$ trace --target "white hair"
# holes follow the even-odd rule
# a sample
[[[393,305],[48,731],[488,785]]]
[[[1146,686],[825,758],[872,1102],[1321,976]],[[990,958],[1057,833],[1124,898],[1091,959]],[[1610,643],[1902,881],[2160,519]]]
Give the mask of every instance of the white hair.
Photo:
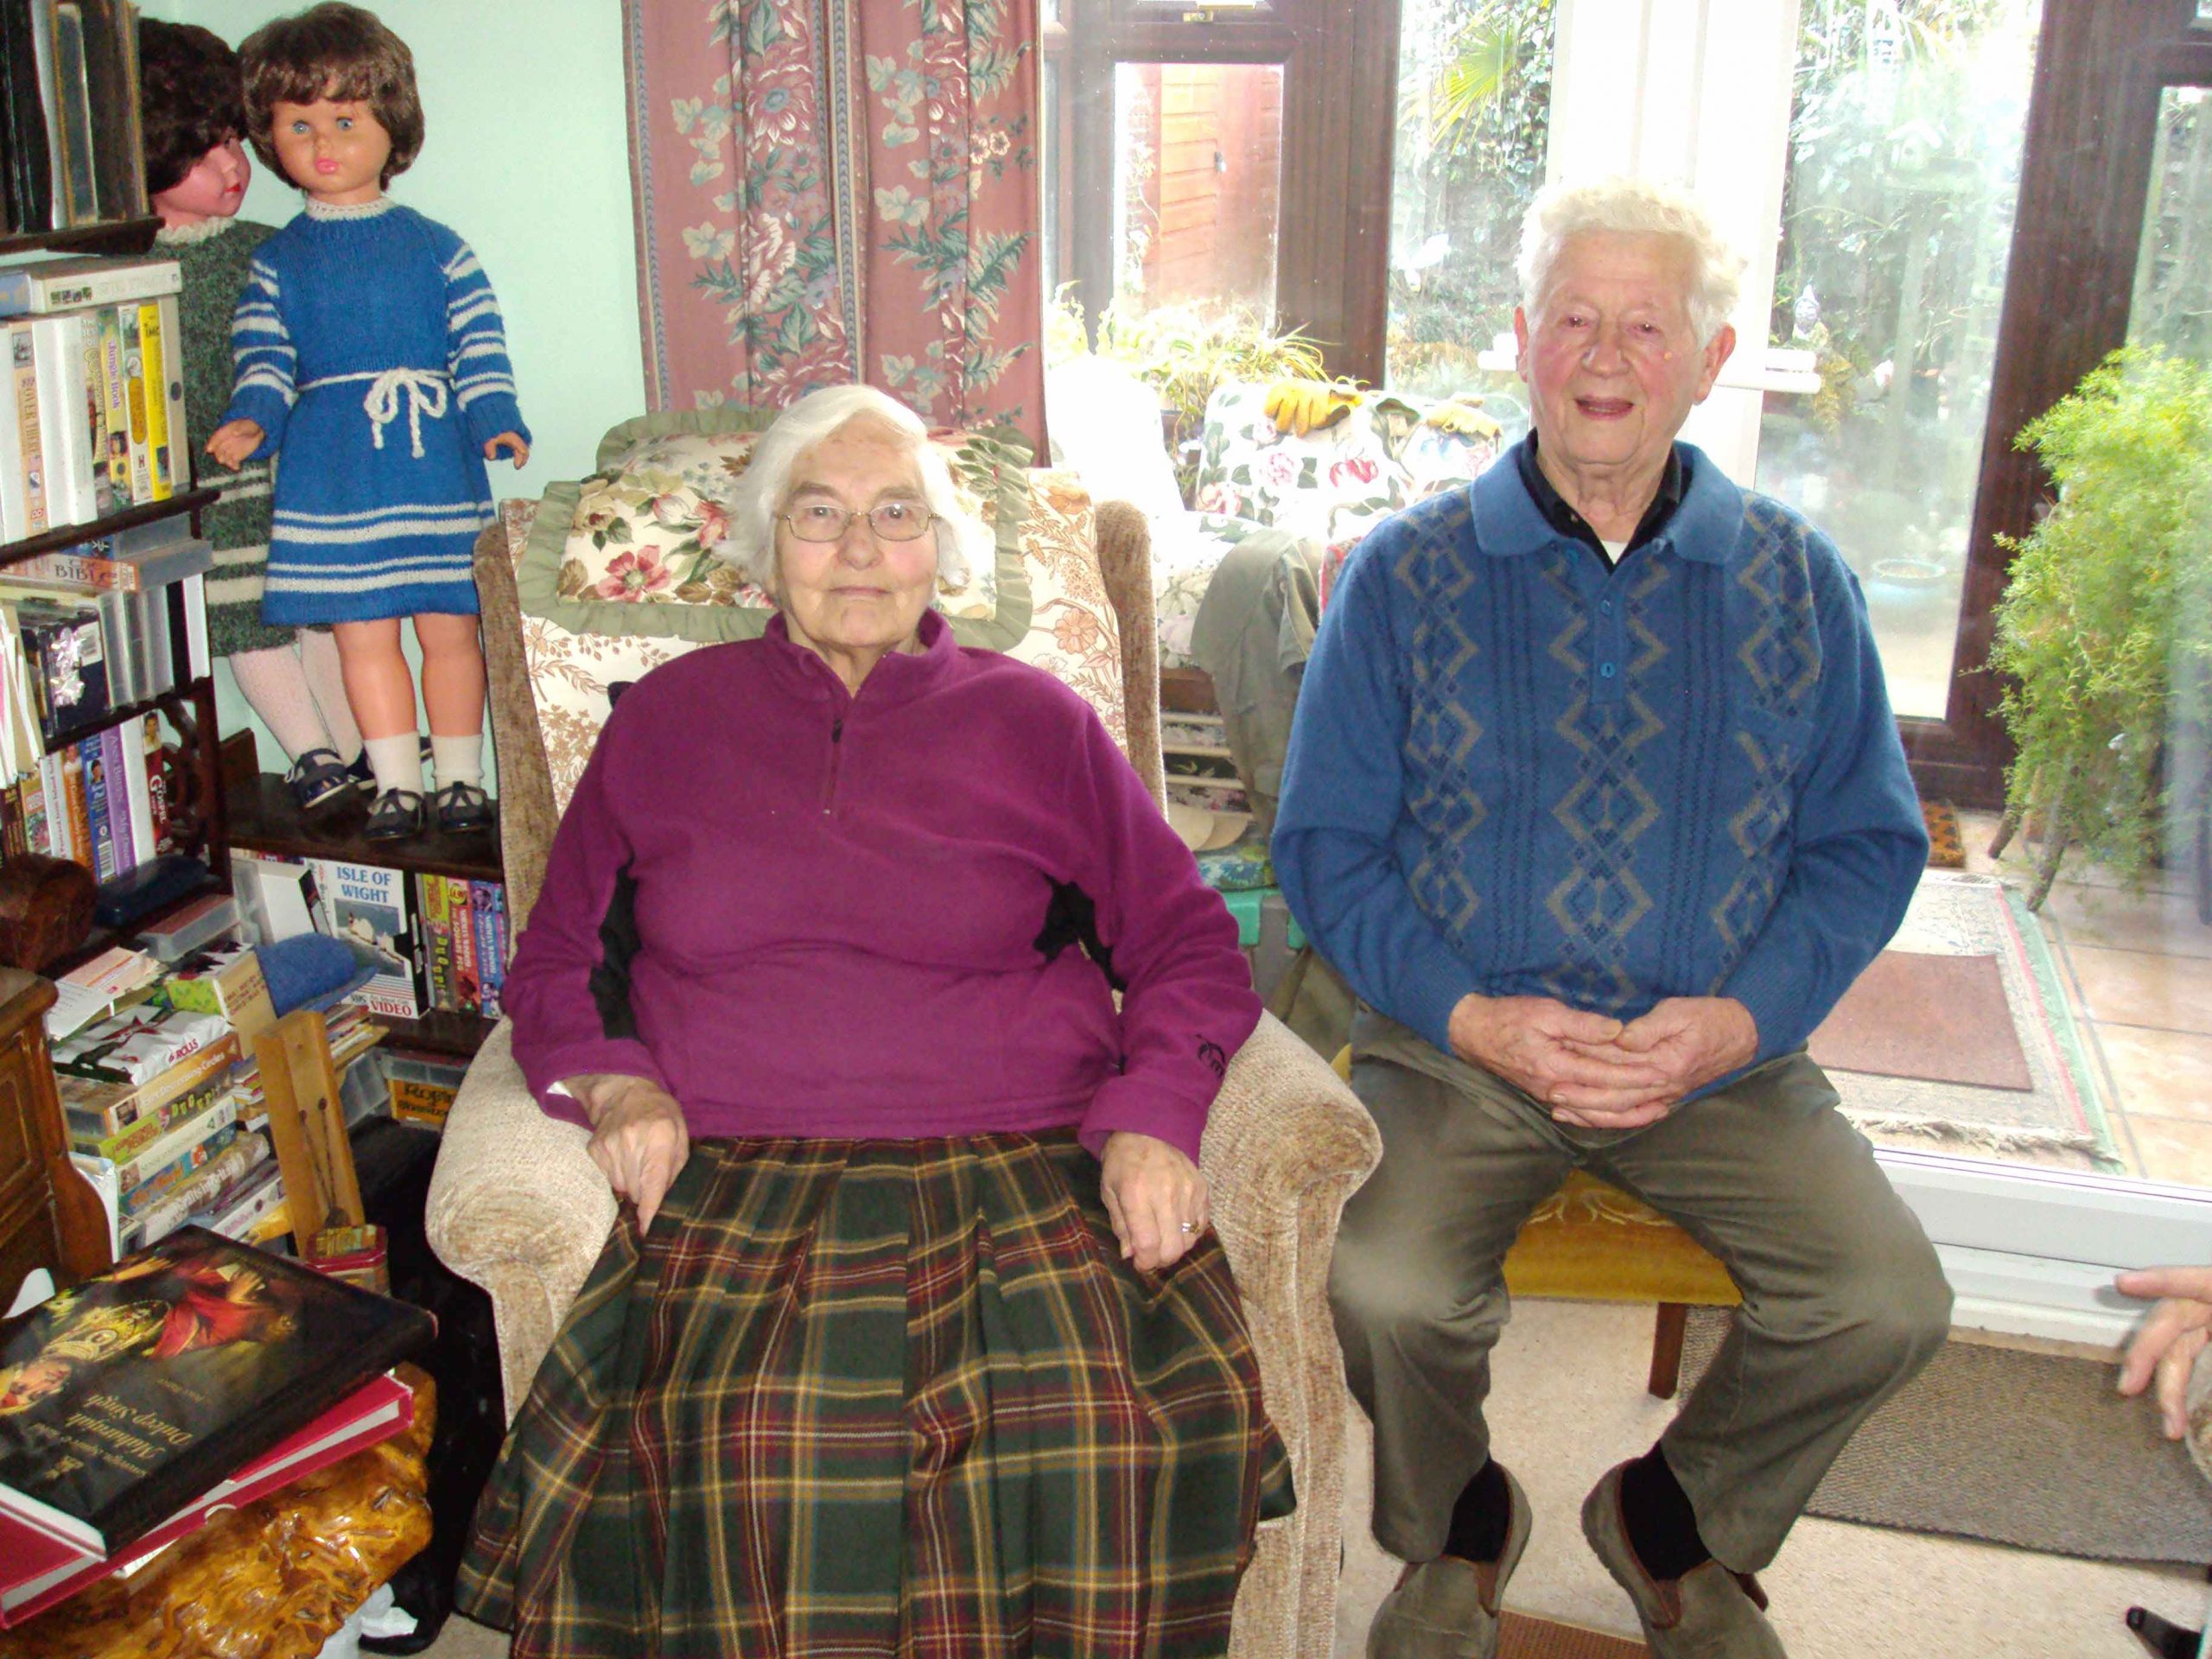
[[[1709,343],[1734,310],[1745,259],[1719,233],[1702,206],[1687,193],[1660,183],[1621,175],[1585,182],[1550,185],[1532,202],[1523,219],[1516,267],[1523,309],[1534,321],[1548,296],[1553,274],[1570,240],[1592,233],[1669,236],[1680,239],[1690,252],[1692,267],[1686,302],[1700,346]]]
[[[715,550],[746,578],[772,593],[778,591],[774,531],[787,496],[793,465],[808,451],[856,421],[875,421],[889,426],[906,439],[917,467],[925,503],[935,518],[938,582],[955,589],[966,584],[975,563],[995,555],[992,534],[963,507],[943,453],[928,441],[927,427],[912,410],[874,386],[855,385],[817,390],[791,404],[761,434],[733,493],[729,534]]]

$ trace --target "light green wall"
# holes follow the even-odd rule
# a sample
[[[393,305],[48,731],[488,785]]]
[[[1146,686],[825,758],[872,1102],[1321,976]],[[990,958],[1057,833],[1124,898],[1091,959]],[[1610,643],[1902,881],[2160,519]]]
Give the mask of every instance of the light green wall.
[[[623,97],[620,9],[616,0],[373,0],[373,9],[411,48],[426,117],[423,152],[391,188],[394,198],[453,227],[472,244],[489,273],[503,308],[524,412],[536,440],[529,466],[494,465],[493,495],[535,498],[548,481],[586,474],[606,428],[645,409],[634,238]],[[146,14],[207,27],[234,44],[267,19],[302,10],[307,0],[146,0]],[[282,226],[298,212],[298,193],[257,163],[241,217]],[[254,724],[265,767],[280,767],[282,753],[219,668],[219,696],[225,731]]]

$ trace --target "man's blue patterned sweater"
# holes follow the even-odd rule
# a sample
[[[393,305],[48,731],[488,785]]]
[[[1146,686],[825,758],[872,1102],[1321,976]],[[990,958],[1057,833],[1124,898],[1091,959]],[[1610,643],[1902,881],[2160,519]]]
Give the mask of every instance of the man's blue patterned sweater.
[[[1676,445],[1688,487],[1663,529],[1612,567],[1546,522],[1509,454],[1471,486],[1394,516],[1360,544],[1329,600],[1300,693],[1272,853],[1292,913],[1362,997],[1444,1049],[1451,1010],[1465,994],[1540,995],[1629,1020],[1667,996],[1717,995],[1739,999],[1758,1022],[1760,1062],[1800,1046],[1896,929],[1926,862],[1927,842],[1859,587],[1832,543],[1784,505],[1737,487],[1694,446]]]

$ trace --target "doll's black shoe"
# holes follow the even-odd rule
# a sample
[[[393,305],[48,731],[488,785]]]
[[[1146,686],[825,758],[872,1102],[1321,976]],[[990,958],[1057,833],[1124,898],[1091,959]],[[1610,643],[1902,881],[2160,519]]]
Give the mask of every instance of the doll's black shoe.
[[[425,823],[424,798],[419,791],[397,788],[380,791],[371,806],[363,831],[364,837],[370,840],[393,840],[421,835]]]
[[[460,833],[487,828],[495,819],[490,797],[481,787],[458,780],[436,791],[431,798],[436,826],[443,833]]]
[[[295,760],[286,774],[286,785],[300,810],[305,814],[350,796],[362,783],[330,748],[320,747],[305,752]]]

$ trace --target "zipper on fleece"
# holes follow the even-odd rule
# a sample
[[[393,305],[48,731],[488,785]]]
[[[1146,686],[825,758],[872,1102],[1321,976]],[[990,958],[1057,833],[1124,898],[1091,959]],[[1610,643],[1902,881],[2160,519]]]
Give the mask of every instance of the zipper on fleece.
[[[843,716],[834,717],[830,730],[829,762],[825,771],[821,805],[823,816],[835,815],[841,769]]]

